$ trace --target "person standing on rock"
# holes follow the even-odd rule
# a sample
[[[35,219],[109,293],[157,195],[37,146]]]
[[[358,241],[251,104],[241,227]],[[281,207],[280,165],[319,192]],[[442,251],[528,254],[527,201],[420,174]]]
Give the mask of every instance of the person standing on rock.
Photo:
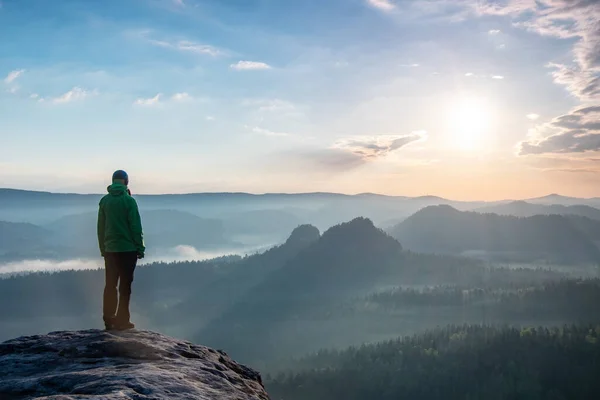
[[[118,170],[113,173],[111,185],[107,187],[108,194],[100,200],[98,213],[97,232],[100,252],[105,262],[105,285],[103,297],[103,317],[106,329],[124,330],[135,328],[134,324],[130,322],[129,306],[134,272],[138,259],[143,259],[145,250],[141,219],[137,203],[128,188],[129,179],[126,171]]]

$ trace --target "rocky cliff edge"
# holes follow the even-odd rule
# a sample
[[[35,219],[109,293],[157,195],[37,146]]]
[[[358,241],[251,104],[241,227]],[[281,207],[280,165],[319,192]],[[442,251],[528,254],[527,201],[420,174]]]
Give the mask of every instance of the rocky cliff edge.
[[[86,399],[176,399],[269,400],[259,373],[234,361],[223,352],[168,337],[154,332],[133,330],[120,332],[110,332],[98,330],[53,332],[46,335],[27,336],[0,343],[0,400],[25,399],[52,399],[57,400]]]

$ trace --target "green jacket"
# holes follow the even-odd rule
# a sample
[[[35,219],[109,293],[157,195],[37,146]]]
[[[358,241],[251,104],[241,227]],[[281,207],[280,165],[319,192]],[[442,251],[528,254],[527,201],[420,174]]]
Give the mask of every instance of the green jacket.
[[[140,257],[143,257],[145,250],[141,220],[136,200],[127,193],[127,186],[118,183],[114,183],[107,187],[108,194],[103,197],[99,204],[97,231],[99,247],[102,256],[107,252],[123,252],[136,251]]]

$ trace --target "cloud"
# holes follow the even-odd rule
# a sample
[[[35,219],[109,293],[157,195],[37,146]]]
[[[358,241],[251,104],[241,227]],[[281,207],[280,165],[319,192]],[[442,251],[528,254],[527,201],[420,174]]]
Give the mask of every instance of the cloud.
[[[164,96],[163,93],[158,93],[154,96],[149,98],[138,98],[132,103],[137,106],[143,106],[147,107],[158,106],[164,104],[168,104],[189,102],[193,100],[198,100],[187,92],[179,92],[171,95],[166,98],[166,100],[163,100]]]
[[[206,121],[214,121],[215,119],[215,117],[213,116],[207,116],[205,117]]]
[[[179,51],[211,56],[214,57],[223,56],[228,54],[227,51],[218,48],[210,45],[202,44],[196,42],[185,40],[174,41],[160,40],[148,39],[148,42],[156,46]]]
[[[22,69],[19,70],[16,70],[12,71],[8,74],[4,80],[4,81],[6,84],[10,84],[12,83],[21,76],[26,71]]]
[[[597,174],[599,175],[600,171],[596,170],[587,169],[579,168],[563,168],[561,169],[549,169],[544,171],[547,172],[557,172],[576,173]]]
[[[575,58],[573,65],[555,64],[548,65],[555,70],[552,74],[556,83],[566,86],[568,90],[576,96],[585,99],[590,99],[600,95],[600,22],[600,2],[596,0],[479,0],[474,7],[478,14],[512,15],[522,17],[521,21],[514,24],[542,35],[565,39],[576,39],[572,51]]]
[[[365,136],[345,138],[337,141],[333,146],[333,148],[344,150],[352,153],[366,160],[372,160],[378,158],[384,157],[393,152],[411,143],[418,141],[426,140],[428,134],[424,131],[416,131],[408,135],[389,135]]]
[[[474,74],[470,72],[466,73],[465,74],[466,77],[470,77],[474,76]]]
[[[489,29],[488,34],[493,35],[497,35],[501,33],[501,31],[499,30],[490,30]]]
[[[288,101],[276,98],[272,99],[246,99],[242,100],[242,106],[249,107],[257,107],[257,110],[261,112],[274,112],[278,113],[287,112],[292,112],[297,110],[297,106]]]
[[[504,78],[504,76],[498,75],[494,75],[493,74],[492,79],[499,80],[503,80]]]
[[[389,12],[395,9],[397,7],[389,0],[367,0],[367,4],[371,6],[372,7],[382,10],[386,12]]]
[[[560,154],[567,153],[579,153],[600,150],[600,106],[586,106],[574,110],[569,113],[553,119],[552,121],[537,128],[535,137],[530,140],[521,142],[518,146],[520,155],[556,153]]]
[[[188,101],[194,99],[189,94],[185,92],[180,92],[182,93],[177,93],[172,96],[171,99],[175,101],[181,102]]]
[[[84,259],[76,259],[60,261],[35,259],[31,260],[26,260],[1,264],[0,265],[0,274],[19,274],[33,272],[51,272],[65,270],[88,270],[99,269],[99,264],[98,260]]]
[[[531,120],[536,120],[540,117],[539,115],[534,113],[529,113],[531,114],[527,114],[526,117],[527,118]]]
[[[550,63],[546,66],[552,69],[552,76],[555,83],[565,86],[568,91],[585,102],[597,102],[600,92],[600,1],[596,0],[479,0],[473,7],[480,14],[508,15],[519,18],[514,25],[542,35],[563,39],[569,39],[573,44],[572,51],[574,58],[573,63]],[[573,111],[535,129],[531,138],[518,144],[518,154],[577,153],[600,149],[600,132],[589,118],[590,106],[582,109]]]
[[[276,132],[265,129],[258,127],[254,127],[250,130],[255,133],[266,136],[281,137],[288,137],[292,136],[291,134],[284,132]],[[246,128],[251,129],[247,125]]]
[[[145,106],[155,106],[159,104],[160,102],[160,98],[162,95],[160,92],[153,97],[149,98],[139,98],[134,101],[134,105]]]
[[[273,68],[269,65],[263,62],[247,61],[240,61],[238,62],[230,65],[230,68],[236,70],[266,70],[271,69]]]
[[[561,64],[550,63],[548,66],[554,69],[552,75],[556,83],[566,86],[568,90],[576,96],[584,100],[596,99],[600,94],[600,73],[595,70],[584,70],[579,66],[568,66]]]
[[[469,3],[476,13],[482,15],[500,15],[519,14],[532,9],[532,8],[536,7],[536,0],[478,0],[478,1]]]
[[[64,104],[76,101],[80,101],[90,96],[98,94],[96,90],[90,92],[79,87],[72,87],[74,88],[58,97],[50,99],[54,104]]]
[[[300,169],[304,172],[308,172],[312,170],[329,173],[334,172],[344,172],[364,165],[366,161],[359,155],[344,150],[332,148],[326,149],[306,149],[296,150],[282,154],[286,166],[291,166]]]

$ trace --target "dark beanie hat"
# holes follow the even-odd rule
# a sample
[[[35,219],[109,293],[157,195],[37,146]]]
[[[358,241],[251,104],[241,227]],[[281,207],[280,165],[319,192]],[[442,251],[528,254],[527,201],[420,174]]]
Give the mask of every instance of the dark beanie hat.
[[[122,170],[118,170],[113,173],[112,178],[113,182],[116,180],[123,180],[124,184],[127,185],[128,185],[129,181],[128,176],[126,172]]]

